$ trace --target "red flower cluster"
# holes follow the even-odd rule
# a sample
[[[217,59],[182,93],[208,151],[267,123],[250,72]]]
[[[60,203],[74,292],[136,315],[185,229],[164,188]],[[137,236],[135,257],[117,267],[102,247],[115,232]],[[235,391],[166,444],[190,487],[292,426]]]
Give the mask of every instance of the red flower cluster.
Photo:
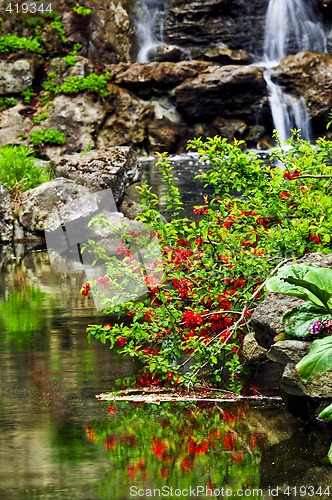
[[[291,196],[289,192],[285,191],[282,191],[279,195],[279,199],[282,200],[288,199]]]
[[[89,283],[86,283],[86,284],[82,286],[81,291],[80,291],[82,295],[87,297],[91,288]]]
[[[192,289],[194,285],[188,279],[184,278],[180,279],[174,278],[172,281],[173,286],[175,286],[178,290],[179,295],[181,299],[184,299],[189,298]]]
[[[152,375],[150,372],[144,372],[139,376],[137,377],[136,382],[136,386],[141,386],[139,385],[145,386],[154,385],[158,385],[160,382],[160,380]]]
[[[187,327],[193,328],[203,323],[203,319],[200,314],[190,310],[187,310],[182,313],[182,317]]]
[[[208,214],[209,212],[208,208],[204,207],[205,206],[201,206],[199,207],[195,207],[193,210],[193,212],[195,215]]]
[[[315,233],[310,233],[309,236],[309,241],[311,241],[317,244],[320,244],[321,242],[320,237]]]
[[[287,179],[292,180],[297,177],[301,175],[301,172],[297,170],[298,171],[294,171],[292,174],[289,172],[284,172],[284,173],[283,177]]]
[[[168,449],[170,447],[164,443],[159,439],[154,438],[152,439],[153,445],[151,448],[151,450],[159,460],[163,460],[165,458],[164,455],[164,451]]]
[[[207,453],[209,447],[207,442],[206,440],[202,440],[202,442],[198,444],[194,442],[194,441],[190,439],[188,445],[188,454],[190,455],[203,454]]]
[[[123,337],[120,337],[117,339],[117,343],[122,347],[127,344],[127,339]]]

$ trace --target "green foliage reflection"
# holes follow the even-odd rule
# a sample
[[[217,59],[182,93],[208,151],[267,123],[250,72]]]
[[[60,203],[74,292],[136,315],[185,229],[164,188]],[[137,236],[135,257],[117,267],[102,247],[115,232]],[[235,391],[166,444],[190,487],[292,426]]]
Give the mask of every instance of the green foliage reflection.
[[[45,304],[51,299],[50,295],[32,286],[27,285],[21,290],[13,291],[9,293],[6,301],[0,303],[0,313],[2,328],[4,331],[4,343],[17,346],[15,348],[25,348],[30,345],[33,338],[33,333],[41,327],[44,321],[45,313]]]
[[[112,497],[118,498],[133,485],[142,488],[161,488],[166,485],[181,489],[200,485],[214,489],[222,485],[237,488],[257,488],[260,482],[259,469],[261,452],[267,445],[265,436],[251,431],[246,420],[246,405],[229,405],[222,407],[208,403],[195,404],[185,403],[163,403],[159,405],[153,404],[129,403],[118,402],[108,407],[109,418],[86,426],[87,438],[98,446],[106,448],[112,470],[109,480],[112,485]],[[108,481],[101,486],[100,495],[104,491],[105,495],[109,494]]]

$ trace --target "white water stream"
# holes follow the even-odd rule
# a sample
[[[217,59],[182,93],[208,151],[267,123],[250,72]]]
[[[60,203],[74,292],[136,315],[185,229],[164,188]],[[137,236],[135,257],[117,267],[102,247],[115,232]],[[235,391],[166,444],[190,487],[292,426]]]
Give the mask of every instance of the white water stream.
[[[164,41],[164,24],[169,5],[169,0],[139,0],[136,13],[136,32],[138,41],[139,51],[137,57],[137,62],[149,62],[149,52],[155,47],[163,43]]]
[[[321,53],[326,52],[326,34],[316,15],[312,6],[308,0],[270,0],[266,16],[265,31],[263,65],[265,69],[265,78],[268,88],[271,111],[275,127],[283,144],[289,136],[292,128],[301,129],[301,134],[304,139],[311,140],[310,118],[305,101],[303,97],[298,98],[286,93],[276,84],[271,79],[271,69],[279,64],[282,57],[304,50]]]

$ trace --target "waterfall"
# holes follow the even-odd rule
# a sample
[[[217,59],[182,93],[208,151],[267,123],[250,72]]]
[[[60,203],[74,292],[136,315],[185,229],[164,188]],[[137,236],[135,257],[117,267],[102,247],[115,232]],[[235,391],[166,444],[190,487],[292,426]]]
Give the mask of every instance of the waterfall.
[[[266,69],[264,74],[268,89],[271,111],[275,127],[282,143],[290,136],[290,129],[294,128],[301,129],[301,134],[304,139],[311,140],[311,134],[310,119],[306,104],[302,96],[298,99],[291,95],[284,93],[278,85],[272,82],[270,70],[279,64],[282,57],[304,50],[321,53],[326,52],[326,34],[315,13],[312,4],[307,0],[270,0],[266,16],[263,64]]]
[[[139,0],[136,12],[136,32],[139,50],[137,56],[137,62],[149,62],[149,53],[151,49],[164,42],[164,25],[166,14],[167,14],[169,1],[167,0]]]

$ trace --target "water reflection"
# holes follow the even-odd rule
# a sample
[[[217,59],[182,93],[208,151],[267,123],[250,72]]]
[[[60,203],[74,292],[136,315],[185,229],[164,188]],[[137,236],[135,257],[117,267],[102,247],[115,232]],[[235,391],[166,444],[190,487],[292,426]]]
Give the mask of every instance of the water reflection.
[[[298,485],[302,482],[326,483],[330,478],[330,468],[321,465],[321,460],[330,445],[327,436],[317,436],[301,430],[301,425],[282,408],[275,406],[266,410],[240,405],[197,406],[186,404],[134,405],[130,403],[107,404],[96,400],[95,395],[115,388],[117,377],[130,375],[134,368],[131,360],[123,360],[98,342],[87,344],[85,329],[88,323],[100,320],[88,299],[79,295],[84,276],[56,272],[50,268],[46,252],[41,251],[1,256],[0,283],[0,498],[6,500],[37,499],[129,499],[132,485],[147,488],[167,486],[179,488],[211,485],[216,488],[228,485],[233,488],[260,486],[266,490],[268,486],[281,484],[290,478],[292,470],[296,470]]]

